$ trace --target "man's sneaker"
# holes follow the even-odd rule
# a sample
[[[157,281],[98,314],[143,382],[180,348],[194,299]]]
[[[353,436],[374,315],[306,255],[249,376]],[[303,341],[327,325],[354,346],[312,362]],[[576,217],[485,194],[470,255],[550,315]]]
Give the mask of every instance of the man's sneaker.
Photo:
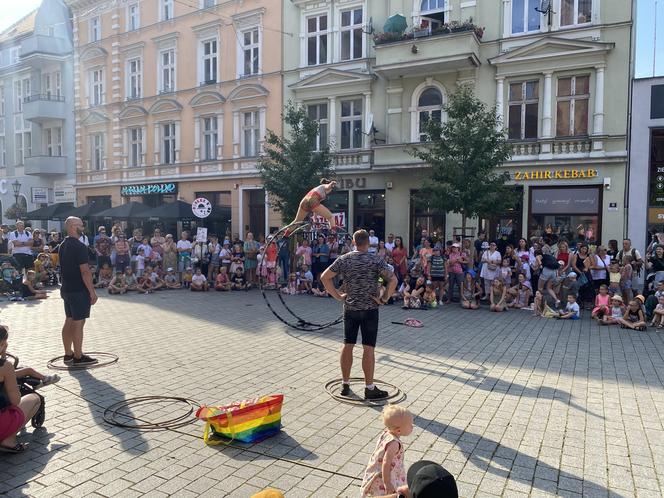
[[[37,389],[53,384],[57,383],[60,379],[60,376],[56,374],[52,374],[54,375],[49,375],[44,378],[36,387],[36,389]]]
[[[67,365],[72,365],[74,360],[74,358],[73,354],[71,355],[64,355],[63,358],[63,362]]]
[[[73,361],[73,365],[76,366],[84,366],[93,365],[97,363],[98,363],[98,359],[93,358],[83,354],[80,359],[74,358]]]
[[[343,396],[350,396],[351,392],[350,385],[348,384],[342,383],[342,388],[340,392],[340,395]]]
[[[372,389],[365,388],[365,399],[368,400],[375,400],[384,399],[388,397],[388,392],[383,390],[381,390],[376,387]]]

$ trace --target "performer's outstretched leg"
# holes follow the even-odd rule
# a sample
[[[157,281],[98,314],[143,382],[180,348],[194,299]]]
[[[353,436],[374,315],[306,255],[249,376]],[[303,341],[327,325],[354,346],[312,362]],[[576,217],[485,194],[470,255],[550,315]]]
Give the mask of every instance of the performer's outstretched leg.
[[[313,212],[323,217],[328,221],[330,225],[330,229],[334,231],[337,227],[336,226],[335,220],[333,215],[328,208],[321,204],[319,204],[313,208]]]

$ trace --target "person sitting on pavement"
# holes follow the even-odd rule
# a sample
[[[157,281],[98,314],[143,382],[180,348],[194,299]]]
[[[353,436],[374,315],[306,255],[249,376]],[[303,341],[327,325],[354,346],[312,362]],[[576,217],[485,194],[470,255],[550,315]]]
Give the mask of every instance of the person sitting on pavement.
[[[174,268],[171,267],[167,268],[167,273],[164,277],[165,288],[170,290],[173,289],[180,289],[181,285],[175,272]]]
[[[241,266],[235,267],[235,272],[230,276],[231,284],[231,290],[248,290],[249,285],[246,282],[243,269]]]
[[[128,291],[138,291],[138,279],[134,274],[132,268],[129,266],[125,268],[124,277],[127,288],[125,289]]]
[[[109,283],[108,288],[109,294],[124,294],[128,291],[124,273],[118,270],[113,278]]]
[[[228,277],[227,271],[227,267],[223,266],[219,268],[219,272],[216,276],[215,281],[215,290],[220,291],[231,291],[231,283]]]
[[[208,291],[209,289],[209,285],[206,277],[202,273],[201,267],[197,267],[195,275],[194,274],[192,278],[190,290],[195,292]]]
[[[19,292],[21,289],[22,279],[19,273],[9,260],[2,263],[1,268],[2,273],[0,281],[0,294],[10,294],[14,292]]]
[[[113,273],[109,263],[103,263],[102,267],[99,271],[99,274],[97,282],[95,286],[97,288],[107,288],[109,285],[113,277]]]

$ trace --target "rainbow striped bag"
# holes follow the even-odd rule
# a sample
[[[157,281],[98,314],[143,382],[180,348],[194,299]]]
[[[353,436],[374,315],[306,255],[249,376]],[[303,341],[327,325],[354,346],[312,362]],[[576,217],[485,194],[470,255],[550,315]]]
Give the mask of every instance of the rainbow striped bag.
[[[207,445],[228,444],[235,440],[246,443],[253,443],[261,441],[278,433],[281,427],[281,410],[284,396],[280,394],[259,397],[254,399],[237,402],[227,406],[215,407],[201,406],[196,413],[196,417],[206,422],[204,433],[204,440]],[[211,436],[217,437],[221,439],[211,439]]]

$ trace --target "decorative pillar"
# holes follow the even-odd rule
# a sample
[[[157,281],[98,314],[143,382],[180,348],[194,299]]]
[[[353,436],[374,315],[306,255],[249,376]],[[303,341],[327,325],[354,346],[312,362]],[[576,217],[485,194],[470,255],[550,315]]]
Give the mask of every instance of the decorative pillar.
[[[502,0],[503,12],[503,38],[509,38],[511,35],[511,0]]]
[[[265,139],[266,133],[266,107],[261,107],[259,110],[259,145],[257,155],[262,153],[264,150]]]
[[[329,126],[328,124],[329,131],[329,135],[330,149],[334,150],[338,149],[336,140],[337,132],[336,104],[336,97],[329,97],[328,102],[328,114]]]
[[[180,121],[175,121],[175,164],[178,164],[180,161],[181,139],[181,125]]]
[[[552,72],[544,72],[543,110],[542,117],[542,138],[553,138],[552,131]]]
[[[223,136],[224,124],[224,117],[223,113],[216,114],[217,120],[217,158],[220,159],[223,157],[223,147],[224,141],[223,143],[224,134]]]
[[[496,127],[499,132],[504,128],[504,114],[504,77],[500,77],[496,79],[497,86],[496,95],[496,112],[498,117],[500,121]]]
[[[153,148],[154,154],[154,163],[156,166],[160,164],[159,155],[161,143],[160,145],[159,133],[160,129],[160,124],[156,123],[155,125],[154,123],[154,144]]]
[[[234,111],[233,114],[233,158],[238,158],[240,155],[240,111]]]
[[[601,135],[605,132],[603,128],[604,122],[604,91],[605,69],[604,65],[596,66],[595,85],[594,114],[593,135]]]
[[[201,122],[200,124],[201,119],[199,115],[196,115],[194,121],[194,161],[198,162],[201,158],[200,150],[201,134]]]
[[[363,149],[369,149],[371,145],[371,128],[373,119],[373,115],[371,111],[371,92],[365,92],[364,95],[364,117],[363,121],[364,125],[363,136]]]

